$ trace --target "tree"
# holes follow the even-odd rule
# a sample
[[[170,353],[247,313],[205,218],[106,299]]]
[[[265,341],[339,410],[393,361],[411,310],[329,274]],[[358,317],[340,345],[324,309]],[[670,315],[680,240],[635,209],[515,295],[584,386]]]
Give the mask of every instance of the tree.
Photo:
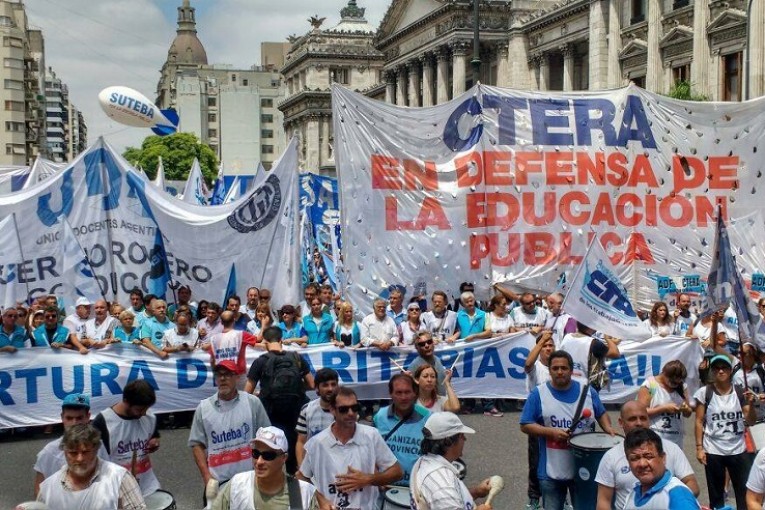
[[[195,157],[199,160],[203,175],[208,184],[212,183],[217,176],[218,170],[218,162],[214,151],[207,145],[201,142],[197,136],[191,133],[176,133],[171,135],[161,137],[153,135],[144,139],[140,148],[128,147],[122,155],[135,167],[142,167],[151,180],[155,177],[160,155],[162,159],[166,178],[170,180],[186,180]]]
[[[672,98],[677,99],[691,101],[708,101],[708,97],[704,95],[697,95],[692,93],[692,85],[690,81],[682,80],[677,80],[672,88],[667,95]]]

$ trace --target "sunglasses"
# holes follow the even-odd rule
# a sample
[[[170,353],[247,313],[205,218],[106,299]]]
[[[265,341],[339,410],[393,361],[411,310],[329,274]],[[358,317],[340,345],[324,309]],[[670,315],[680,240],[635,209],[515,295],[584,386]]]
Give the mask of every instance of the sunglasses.
[[[352,405],[348,406],[349,405],[343,405],[339,406],[336,408],[340,414],[347,414],[350,410],[354,413],[358,413],[360,412],[362,408],[361,404],[356,404]]]
[[[256,449],[252,449],[252,458],[257,459],[261,457],[266,461],[272,461],[279,457],[281,453],[274,451],[260,451]]]
[[[45,315],[44,318],[47,319],[56,319],[59,318],[55,315]]]
[[[419,347],[423,347],[431,345],[434,343],[433,340],[428,340],[421,342],[417,342],[416,346],[417,345]]]

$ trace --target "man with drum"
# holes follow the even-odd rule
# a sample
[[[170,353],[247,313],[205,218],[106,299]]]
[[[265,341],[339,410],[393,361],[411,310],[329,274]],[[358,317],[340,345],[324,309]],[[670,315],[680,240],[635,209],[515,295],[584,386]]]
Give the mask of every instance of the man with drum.
[[[42,482],[37,501],[44,503],[49,510],[87,510],[107,508],[118,508],[122,510],[146,510],[146,505],[139,486],[135,479],[126,469],[111,462],[99,459],[97,452],[101,445],[101,437],[99,431],[89,424],[78,424],[65,430],[60,447],[66,457],[66,465],[54,474]]]
[[[144,378],[129,382],[124,388],[122,400],[98,414],[92,424],[99,432],[111,461],[125,468],[138,480],[143,496],[146,497],[160,489],[160,484],[153,470],[150,455],[159,449],[160,439],[156,416],[147,410],[156,403],[156,395],[152,386]]]
[[[241,370],[235,361],[227,359],[216,364],[214,370],[215,380],[218,390],[216,394],[201,401],[195,412],[188,441],[190,447],[206,488],[203,499],[206,507],[208,499],[212,502],[218,492],[218,487],[227,483],[234,475],[251,470],[251,443],[255,431],[262,427],[270,427],[270,422],[263,406],[258,398],[237,388]]]
[[[353,389],[340,385],[330,399],[330,408],[335,420],[331,426],[309,440],[305,448],[306,452],[297,477],[313,482],[317,489],[316,493],[322,510],[331,508],[366,509],[376,508],[380,488],[402,479],[403,470],[377,430],[369,426],[357,423],[362,408]]]
[[[597,510],[609,510],[613,508],[621,509],[638,480],[629,469],[629,463],[623,445],[617,444],[606,452],[600,462],[595,480],[598,485],[598,491]],[[699,488],[694,472],[682,449],[670,441],[662,441],[666,467],[691,490],[694,496],[698,496]],[[636,429],[647,428],[651,425],[647,410],[644,404],[634,400],[626,402],[621,408],[619,422],[625,435]]]
[[[627,434],[623,448],[632,474],[638,481],[628,496],[623,510],[653,509],[670,510],[689,510],[702,508],[689,488],[685,485],[666,468],[666,456],[662,446],[672,443],[662,441],[656,432],[647,428],[636,428]]]
[[[540,446],[540,460],[538,468],[538,476],[545,510],[563,510],[567,491],[570,495],[573,506],[577,509],[577,495],[574,485],[574,458],[569,446],[569,439],[574,435],[594,431],[596,419],[604,431],[613,435],[609,417],[595,390],[572,379],[573,362],[570,354],[561,350],[552,353],[549,358],[549,369],[551,380],[533,389],[526,400],[520,419],[521,429],[524,433],[538,437]]]
[[[34,491],[36,497],[39,492],[41,482],[54,474],[66,464],[65,452],[60,448],[62,439],[59,438],[48,443],[38,454],[33,468],[35,472]],[[76,393],[67,395],[62,402],[61,415],[62,424],[65,431],[72,426],[90,423],[90,399],[87,395]],[[102,443],[97,452],[98,457],[104,460],[109,460],[109,455]]]
[[[317,507],[314,495],[316,488],[309,483],[285,474],[285,466],[289,448],[287,438],[281,429],[270,426],[258,429],[252,446],[253,470],[235,475],[218,496],[212,506],[212,510],[248,509],[255,510],[300,510]]]

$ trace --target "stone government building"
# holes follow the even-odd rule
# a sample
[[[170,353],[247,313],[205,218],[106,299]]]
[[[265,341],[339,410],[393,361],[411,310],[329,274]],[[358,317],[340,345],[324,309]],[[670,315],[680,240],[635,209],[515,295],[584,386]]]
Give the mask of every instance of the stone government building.
[[[667,94],[677,80],[690,81],[694,93],[715,101],[741,101],[744,95],[747,2],[743,0],[512,0],[480,0],[480,25],[481,83],[520,89],[560,91],[599,90],[624,86],[631,81],[652,92]],[[323,30],[323,18],[312,18],[312,29],[302,37],[290,36],[291,47],[282,70],[289,97],[277,105],[284,115],[286,137],[296,134],[301,137],[301,167],[314,173],[334,174],[330,86],[335,81],[370,97],[403,106],[430,106],[444,102],[472,87],[473,0],[392,0],[379,27],[370,26],[356,0],[350,0],[341,13],[341,23]],[[750,46],[750,98],[764,95],[765,0],[752,0]]]

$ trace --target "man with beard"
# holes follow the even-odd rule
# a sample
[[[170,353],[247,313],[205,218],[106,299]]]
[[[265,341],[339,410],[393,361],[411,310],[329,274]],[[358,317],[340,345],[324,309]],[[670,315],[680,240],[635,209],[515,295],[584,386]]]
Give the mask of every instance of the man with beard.
[[[306,482],[285,474],[284,470],[289,448],[287,439],[281,429],[272,426],[258,429],[252,446],[253,470],[235,475],[218,496],[212,506],[212,510],[249,509],[267,510],[312,509],[317,505],[314,497],[315,487]]]
[[[432,307],[431,311],[424,312],[421,317],[421,321],[426,330],[430,332],[433,338],[436,342],[440,342],[444,341],[454,333],[456,329],[456,323],[457,313],[448,309],[448,297],[445,292],[438,290],[433,292],[431,299],[431,303]]]
[[[99,431],[110,460],[126,469],[138,480],[143,496],[145,497],[160,489],[160,484],[153,471],[150,455],[158,450],[160,445],[156,416],[147,410],[157,401],[155,391],[146,380],[138,379],[129,383],[124,387],[122,400],[98,414],[92,424]]]
[[[549,312],[543,329],[552,331],[552,337],[556,350],[561,344],[563,339],[567,334],[576,332],[577,328],[576,320],[562,310],[562,306],[564,297],[561,293],[557,292],[547,296],[548,312]]]
[[[305,452],[305,445],[309,439],[330,426],[335,421],[330,409],[330,398],[339,384],[339,376],[335,370],[326,367],[318,370],[314,377],[314,381],[318,398],[311,401],[302,407],[295,429],[297,434],[296,456],[298,465],[302,463]]]
[[[164,332],[174,327],[173,323],[168,319],[166,314],[167,306],[165,301],[158,299],[153,299],[147,309],[151,311],[151,317],[147,319],[142,323],[140,335],[142,344],[162,359],[168,358],[168,353],[162,350],[163,344]]]
[[[256,287],[250,287],[247,291],[246,297],[247,301],[246,304],[242,305],[239,310],[240,313],[246,315],[249,319],[247,320],[255,320],[257,308],[259,303],[259,289]]]
[[[682,292],[677,298],[677,308],[673,311],[674,323],[674,328],[673,335],[686,336],[692,329],[698,317],[690,311],[691,303],[691,299],[689,295]]]

